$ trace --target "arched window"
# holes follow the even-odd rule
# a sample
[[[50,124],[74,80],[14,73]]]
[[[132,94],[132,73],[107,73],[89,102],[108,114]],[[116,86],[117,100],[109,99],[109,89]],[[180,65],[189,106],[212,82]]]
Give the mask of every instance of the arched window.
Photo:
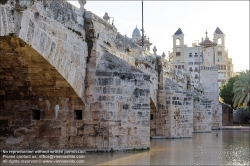
[[[218,44],[222,44],[221,38],[218,38],[217,43]]]
[[[180,45],[180,39],[178,37],[176,40],[176,45]]]

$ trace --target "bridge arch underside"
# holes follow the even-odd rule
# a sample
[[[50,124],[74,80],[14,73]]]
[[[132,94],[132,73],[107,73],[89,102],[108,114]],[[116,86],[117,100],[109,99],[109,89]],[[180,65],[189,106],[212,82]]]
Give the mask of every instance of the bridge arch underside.
[[[0,36],[0,99],[0,150],[36,149],[61,148],[84,148],[87,143],[84,139],[82,110],[84,110],[84,104],[71,86],[56,70],[53,66],[36,51],[18,37],[12,36]]]

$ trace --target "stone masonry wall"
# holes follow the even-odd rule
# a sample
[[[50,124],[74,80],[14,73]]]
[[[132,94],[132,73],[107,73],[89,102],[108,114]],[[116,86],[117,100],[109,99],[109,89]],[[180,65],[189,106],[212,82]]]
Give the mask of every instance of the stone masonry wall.
[[[172,68],[168,61],[161,57],[146,51],[142,51],[141,47],[128,38],[121,35],[115,27],[91,12],[79,10],[65,1],[37,0],[33,1],[19,0],[20,1],[10,0],[0,7],[0,68],[0,87],[0,114],[0,144],[2,149],[17,149],[82,148],[86,150],[138,149],[150,147],[150,137],[157,138],[173,138],[192,137],[192,132],[208,132],[211,128],[216,129],[221,128],[221,107],[218,102],[217,71],[205,67],[201,67],[201,84],[196,86],[189,72]]]
[[[92,146],[87,148],[93,148],[102,150],[119,149],[146,148],[150,146],[149,135],[149,122],[150,108],[149,104],[150,88],[150,76],[142,71],[137,69],[135,65],[135,58],[141,56],[141,48],[131,41],[117,33],[116,29],[111,25],[92,13],[90,12],[86,12],[85,24],[89,30],[90,35],[88,40],[88,44],[90,47],[87,64],[87,75],[86,108],[84,114],[85,117],[88,122],[88,128],[97,134],[95,136],[89,138],[92,142]]]
[[[151,116],[151,137],[156,138],[173,138],[188,137],[192,137],[193,127],[193,97],[191,91],[188,91],[187,87],[187,83],[185,75],[179,70],[174,69],[169,65],[165,59],[158,57],[159,84],[158,101],[158,107],[159,111],[154,111]]]
[[[75,110],[82,112],[84,109],[84,104],[74,90],[69,84],[51,64],[21,39],[17,37],[1,36],[0,45],[0,100],[0,150],[46,149],[53,148],[59,149],[70,148],[83,148],[85,143],[83,137],[79,137],[83,140],[76,142],[76,139],[80,136],[83,129],[81,121],[75,119],[76,114]]]
[[[5,5],[1,5],[0,10],[1,15],[0,18],[1,36],[8,35],[16,35],[27,43],[47,60],[69,83],[84,102],[84,83],[86,66],[87,46],[85,39],[85,35],[83,13],[78,8],[74,7],[65,1],[54,1],[48,0],[36,1],[18,0],[20,1],[10,0]]]
[[[0,31],[1,91],[0,95],[1,99],[0,103],[1,107],[0,114],[1,149],[47,149],[54,148],[59,149],[68,148],[86,148],[89,142],[87,138],[92,133],[87,128],[83,126],[83,114],[85,98],[85,83],[86,57],[88,52],[84,27],[83,12],[64,1],[32,1],[18,0],[20,1],[9,0],[5,5],[1,5],[0,10]]]
[[[222,106],[219,102],[218,97],[219,99],[219,93],[218,80],[218,76],[217,78],[218,72],[216,66],[210,67],[201,66],[200,74],[201,76],[200,81],[204,89],[204,96],[213,102],[211,103],[212,113],[212,129],[218,129],[222,127]]]
[[[194,103],[193,118],[193,122],[194,132],[211,132],[212,118],[212,114],[211,101],[206,98],[203,96],[199,94],[195,94],[194,97]]]

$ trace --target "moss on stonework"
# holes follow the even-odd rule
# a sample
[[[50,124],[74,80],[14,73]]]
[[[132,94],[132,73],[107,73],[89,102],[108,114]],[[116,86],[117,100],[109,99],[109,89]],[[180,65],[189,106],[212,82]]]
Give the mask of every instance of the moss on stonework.
[[[133,148],[132,151],[141,151],[150,150],[150,148],[148,146],[147,148],[143,149],[145,148],[141,148],[139,149]]]

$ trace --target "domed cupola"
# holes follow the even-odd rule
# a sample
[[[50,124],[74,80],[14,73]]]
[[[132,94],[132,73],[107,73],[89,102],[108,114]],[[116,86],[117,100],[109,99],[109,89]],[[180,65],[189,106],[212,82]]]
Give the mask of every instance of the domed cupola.
[[[136,40],[136,41],[141,39],[141,36],[140,31],[137,27],[137,24],[136,27],[133,31],[132,35],[132,39]]]

